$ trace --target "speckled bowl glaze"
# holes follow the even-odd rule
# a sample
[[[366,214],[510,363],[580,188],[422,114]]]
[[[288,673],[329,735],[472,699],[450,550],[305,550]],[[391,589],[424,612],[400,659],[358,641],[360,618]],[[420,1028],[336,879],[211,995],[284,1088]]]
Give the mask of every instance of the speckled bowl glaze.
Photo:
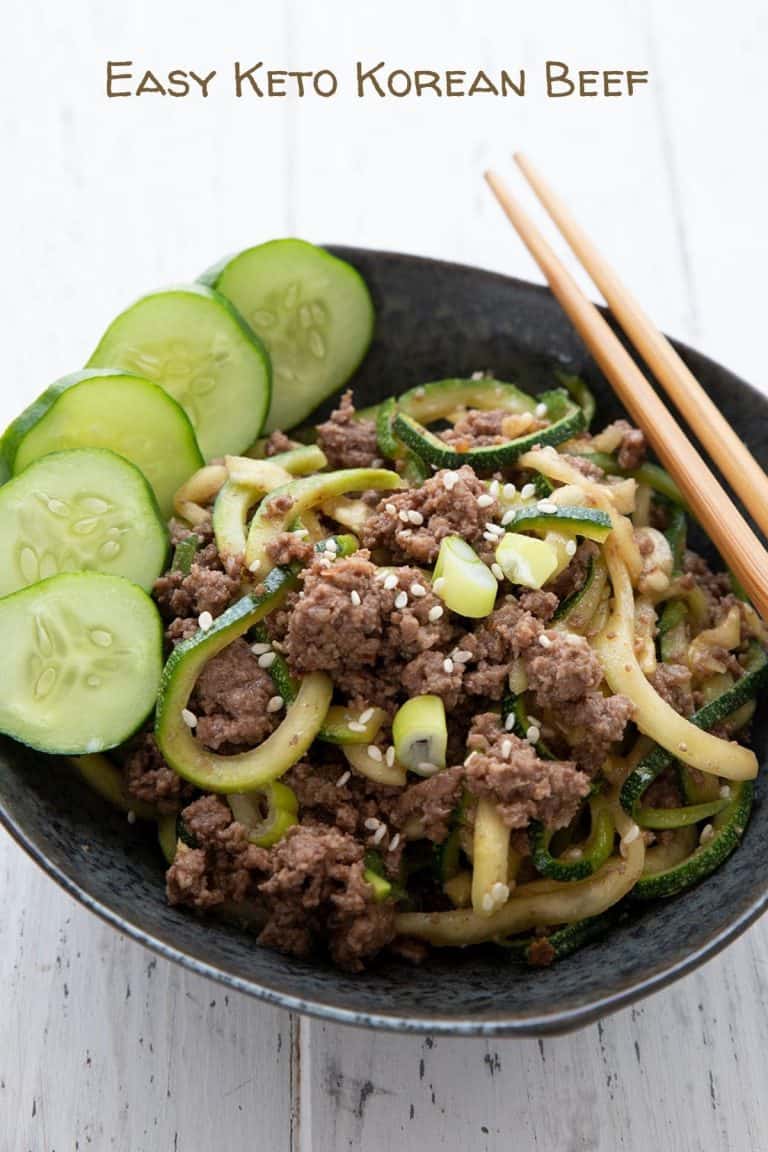
[[[761,793],[742,846],[720,871],[689,894],[638,909],[636,917],[605,940],[546,970],[528,970],[494,948],[438,954],[422,968],[387,960],[354,977],[320,963],[306,963],[257,947],[248,933],[165,905],[162,859],[151,826],[131,825],[76,780],[66,765],[0,741],[0,818],[13,836],[64,889],[117,928],[161,954],[230,986],[292,1009],[349,1024],[414,1032],[499,1035],[556,1033],[579,1027],[676,979],[719,951],[760,915],[768,899],[764,846],[768,839],[768,811]],[[358,403],[366,404],[425,381],[490,368],[501,378],[518,378],[531,390],[547,385],[552,363],[586,375],[597,393],[600,416],[610,419],[619,413],[618,405],[554,299],[541,287],[475,269],[407,256],[354,249],[335,250],[358,267],[371,287],[378,313],[374,344],[354,383]],[[768,464],[768,400],[706,357],[684,347],[679,349],[715,402],[764,464]],[[766,751],[765,708],[755,730],[755,744],[762,762]]]

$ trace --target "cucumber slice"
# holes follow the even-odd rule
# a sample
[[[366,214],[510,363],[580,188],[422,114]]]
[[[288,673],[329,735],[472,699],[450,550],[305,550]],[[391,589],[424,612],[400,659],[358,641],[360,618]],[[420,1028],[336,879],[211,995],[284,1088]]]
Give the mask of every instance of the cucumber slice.
[[[375,317],[372,301],[364,280],[354,267],[309,243],[295,238],[272,241],[246,250],[206,272],[201,279],[230,300],[265,344],[274,369],[274,390],[266,430],[287,429],[301,422],[329,395],[344,384],[362,361],[372,338]]]
[[[117,371],[82,371],[63,378],[54,383],[8,427],[2,439],[2,454],[11,473],[18,473],[40,457],[66,449],[85,448],[108,448],[132,462],[146,477],[153,489],[163,517],[171,516],[175,490],[204,463],[193,430],[182,408],[158,385],[142,377]]]
[[[4,689],[0,703],[0,731],[40,751],[65,755],[93,754],[120,745],[138,729],[154,706],[162,669],[162,623],[156,606],[140,588],[119,577],[97,573],[60,574],[0,600],[0,634],[3,638],[5,668]]]
[[[77,449],[44,456],[0,489],[0,598],[60,572],[98,571],[124,577],[150,591],[155,579],[163,571],[168,552],[168,536],[151,490],[141,473],[126,460],[105,449]]]
[[[181,404],[191,421],[205,459],[243,452],[260,435],[270,403],[271,375],[269,359],[260,341],[226,299],[211,289],[191,284],[142,297],[113,321],[91,357],[88,366],[120,368],[136,372],[156,382]]]

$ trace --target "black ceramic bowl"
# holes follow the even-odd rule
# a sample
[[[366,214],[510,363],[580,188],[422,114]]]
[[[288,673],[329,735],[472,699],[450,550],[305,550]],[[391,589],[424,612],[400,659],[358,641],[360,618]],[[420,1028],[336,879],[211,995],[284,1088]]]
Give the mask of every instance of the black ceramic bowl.
[[[354,977],[320,963],[305,963],[258,947],[247,933],[165,905],[162,861],[152,828],[129,824],[76,781],[66,766],[5,741],[0,744],[0,816],[10,832],[38,863],[71,894],[122,931],[168,957],[235,988],[296,1010],[347,1023],[409,1031],[466,1034],[542,1034],[570,1030],[643,996],[695,967],[743,931],[765,908],[768,892],[763,846],[768,840],[768,807],[759,799],[741,848],[707,882],[677,898],[639,909],[637,917],[605,940],[546,970],[526,970],[498,950],[439,953],[421,968],[388,961]],[[374,344],[354,383],[358,403],[366,404],[425,381],[490,368],[501,378],[518,378],[532,390],[546,385],[553,362],[587,376],[598,396],[600,417],[613,418],[620,409],[554,299],[542,288],[480,270],[401,255],[342,248],[338,252],[360,269],[374,294],[378,318]],[[768,463],[768,401],[729,372],[696,352],[680,349],[700,381],[764,465]],[[758,722],[754,742],[762,762],[766,751],[766,724]]]

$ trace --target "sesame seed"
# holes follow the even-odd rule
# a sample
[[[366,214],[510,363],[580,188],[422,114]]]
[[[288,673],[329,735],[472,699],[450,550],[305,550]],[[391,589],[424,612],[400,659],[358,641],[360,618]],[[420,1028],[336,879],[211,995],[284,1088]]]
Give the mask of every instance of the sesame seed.
[[[126,813],[127,821],[130,825],[135,824],[136,820],[136,814],[134,810],[130,809]]]
[[[377,845],[381,842],[387,833],[387,829],[385,825],[381,824],[374,834],[373,837],[373,843]]]
[[[308,529],[302,527],[292,530],[291,534],[301,538],[309,535]],[[326,548],[329,548],[329,543],[326,543]]]
[[[409,510],[408,514],[408,518],[411,524],[418,526],[422,525],[424,521],[424,518],[422,514],[416,510]]]
[[[514,509],[510,509],[502,515],[501,524],[504,527],[508,526],[515,517],[516,514]]]
[[[678,750],[682,752],[688,752],[688,746],[686,742],[682,741],[678,745]]]
[[[568,850],[567,854],[568,858],[574,860],[578,860],[583,857],[583,853],[582,849],[576,847]]]
[[[387,590],[393,590],[397,587],[398,581],[397,576],[393,573],[389,573],[386,577],[384,581],[384,588]]]
[[[385,755],[385,761],[388,767],[394,767],[396,753],[394,745],[390,745],[387,749]]]
[[[353,589],[350,593],[350,599],[352,604],[357,607],[361,605],[361,598],[357,590]]]
[[[259,667],[263,669],[268,669],[276,661],[276,653],[272,651],[259,655],[258,662]]]
[[[365,819],[363,824],[364,828],[371,831],[375,831],[379,827],[381,822],[375,817],[370,817]]]
[[[447,491],[451,491],[459,480],[458,476],[455,472],[449,471],[443,475],[442,481],[443,485]]]
[[[496,562],[491,564],[491,570],[493,574],[497,580],[502,581],[506,578],[503,570],[500,565]]]
[[[725,799],[730,798],[731,794],[731,788],[727,785],[722,785],[719,791],[720,798]]]
[[[533,483],[528,483],[522,487],[520,494],[523,500],[529,499],[536,494],[536,487]]]
[[[506,739],[502,742],[501,749],[501,753],[502,759],[507,760],[510,758],[512,750],[512,743],[510,739]]]
[[[406,509],[401,509],[398,513],[398,517],[400,521],[407,524],[409,521],[409,513]]]
[[[574,633],[566,633],[564,638],[566,643],[572,646],[579,646],[582,642],[582,637]]]
[[[486,522],[484,526],[487,531],[500,535],[504,535],[502,527],[494,522]]]
[[[317,561],[318,566],[326,569],[332,567],[332,560],[327,556],[322,555]]]
[[[540,729],[534,725],[530,725],[526,732],[526,741],[534,746],[540,739]]]
[[[539,500],[537,504],[537,509],[544,514],[555,514],[558,510],[558,506],[550,500]]]
[[[340,775],[336,782],[336,787],[343,787],[349,780],[352,773],[348,770]]]
[[[251,573],[256,573],[260,570],[261,563],[258,559],[248,566]]]
[[[495,905],[493,898],[490,893],[486,893],[483,897],[482,902],[482,908],[484,912],[489,913],[493,912]]]
[[[497,881],[492,886],[489,893],[497,906],[506,902],[509,897],[509,888],[507,884]]]
[[[338,542],[333,538],[328,538],[325,542],[325,551],[330,552],[336,553],[338,550]],[[306,529],[303,531],[306,533]]]
[[[276,695],[271,697],[267,704],[267,713],[274,713],[279,711],[283,708],[285,703],[284,698],[280,695]]]
[[[539,645],[543,648],[548,649],[552,647],[552,640],[545,634],[543,633],[539,636],[538,641]]]
[[[546,417],[548,412],[547,406],[544,402],[537,404],[534,410],[534,415],[540,419]]]
[[[448,656],[443,662],[442,667],[445,673],[450,675],[454,670],[454,665],[453,660]]]
[[[471,660],[473,654],[471,651],[463,649],[456,649],[452,654],[452,659],[457,663],[463,664]]]
[[[188,728],[193,729],[197,726],[197,716],[192,711],[187,708],[183,708],[181,714],[183,722]]]
[[[395,505],[388,501],[385,505],[385,511],[393,516],[397,513],[397,509]]]
[[[637,824],[633,824],[627,832],[622,838],[622,844],[628,845],[635,841],[640,836],[640,829]]]
[[[490,543],[498,543],[498,537],[496,533],[487,530],[483,532],[483,539]]]
[[[398,539],[409,537],[412,535],[412,531],[411,527],[398,530]]]
[[[577,550],[577,546],[575,540],[570,540],[566,542],[565,548],[566,554],[570,557],[574,556]]]
[[[494,502],[494,498],[489,494],[485,493],[477,497],[477,503],[478,507],[483,508],[491,506]]]
[[[427,592],[426,588],[418,582],[413,582],[410,586],[409,590],[412,596],[419,598],[426,596]]]
[[[517,493],[517,489],[515,484],[511,483],[506,483],[503,488],[502,493],[505,500],[513,500]]]
[[[373,718],[375,710],[373,707],[369,707],[362,712],[359,717],[359,722],[363,725],[365,725]]]
[[[271,651],[272,649],[271,643],[263,642],[259,642],[251,645],[251,650],[253,654],[259,656]]]
[[[213,619],[212,614],[208,611],[203,611],[198,618],[198,623],[200,630],[207,631],[213,626]]]
[[[700,835],[699,840],[699,844],[705,844],[714,838],[714,826],[710,823],[705,826]]]
[[[405,608],[408,602],[408,598],[407,593],[402,589],[396,596],[394,600],[394,607],[397,609],[401,609]]]
[[[513,730],[515,726],[516,720],[515,714],[511,711],[507,716],[505,720],[504,725],[505,730],[509,732]]]
[[[469,766],[472,761],[478,754],[477,750],[473,750],[465,759],[463,763],[465,767]]]
[[[428,611],[428,620],[433,623],[438,621],[443,616],[443,609],[441,605],[435,605]]]
[[[439,577],[433,581],[433,592],[438,595],[442,590],[444,586],[445,582],[445,577]]]
[[[361,733],[366,731],[366,725],[356,720],[350,720],[347,725],[347,727],[351,732]]]
[[[388,851],[395,851],[399,845],[400,841],[400,833],[395,833],[390,842],[388,849]]]
[[[489,492],[493,497],[497,497],[499,493],[500,489],[500,483],[498,479],[491,480],[489,487]]]
[[[376,762],[382,762],[383,758],[383,754],[380,748],[375,745],[369,745],[367,749],[367,753],[370,759],[374,760]]]

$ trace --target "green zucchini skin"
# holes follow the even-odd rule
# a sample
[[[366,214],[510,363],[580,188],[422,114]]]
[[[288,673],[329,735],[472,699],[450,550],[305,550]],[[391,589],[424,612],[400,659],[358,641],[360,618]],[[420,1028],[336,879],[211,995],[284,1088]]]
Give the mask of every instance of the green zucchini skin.
[[[271,361],[261,341],[226,296],[197,282],[152,293],[137,300],[115,318],[105,332],[86,367],[107,367],[138,371],[161,386],[182,405],[192,423],[205,459],[242,452],[260,435],[270,407],[272,383]]]
[[[543,512],[536,504],[515,509],[512,516],[505,524],[508,532],[531,531],[565,530],[602,543],[612,531],[611,518],[604,512],[596,508],[562,506],[553,512]]]
[[[545,940],[551,947],[553,951],[552,961],[555,962],[566,958],[589,944],[597,942],[609,934],[626,914],[624,901],[600,915],[585,919],[559,928],[545,936],[531,936],[516,940],[496,941],[498,945],[508,950],[516,957],[535,967],[542,965],[536,958],[536,945]]]
[[[714,834],[711,840],[702,844],[683,862],[664,871],[642,876],[632,890],[632,895],[642,899],[660,898],[673,896],[695,885],[715,871],[737,847],[750,818],[755,789],[753,781],[745,781],[731,786],[731,801],[713,820]]]
[[[556,445],[573,437],[584,429],[584,415],[582,409],[569,400],[564,392],[545,393],[540,402],[547,403],[553,422],[548,427],[502,444],[478,448],[464,452],[457,451],[413,417],[399,409],[392,423],[393,433],[429,465],[440,468],[456,468],[467,463],[479,472],[491,472],[514,464],[521,455],[537,446]]]
[[[596,403],[594,395],[586,383],[581,377],[556,370],[555,376],[558,381],[569,393],[573,399],[583,410],[585,422],[585,431],[589,429],[596,413]]]
[[[162,515],[166,518],[172,514],[174,493],[204,462],[191,422],[180,404],[158,384],[142,376],[115,369],[89,369],[70,374],[56,381],[13,421],[4,434],[0,446],[6,475],[16,474],[41,457],[55,451],[83,448],[104,448],[123,456],[142,472],[154,490]],[[137,418],[142,422],[143,442],[137,446],[135,432]]]
[[[553,857],[549,850],[552,832],[537,821],[530,826],[529,833],[533,863],[539,873],[547,878],[565,882],[583,880],[597,872],[609,858],[613,850],[615,831],[613,820],[608,810],[601,806],[596,808],[593,804],[591,811],[591,828],[589,837],[584,846],[582,858],[577,860],[563,860]]]
[[[768,683],[768,655],[755,643],[751,648],[749,662],[744,675],[726,692],[703,707],[691,717],[691,722],[705,730],[709,730],[722,721],[753,697]],[[625,781],[620,794],[621,805],[633,819],[637,819],[637,811],[646,790],[663,771],[674,763],[674,756],[657,745],[640,763]]]

